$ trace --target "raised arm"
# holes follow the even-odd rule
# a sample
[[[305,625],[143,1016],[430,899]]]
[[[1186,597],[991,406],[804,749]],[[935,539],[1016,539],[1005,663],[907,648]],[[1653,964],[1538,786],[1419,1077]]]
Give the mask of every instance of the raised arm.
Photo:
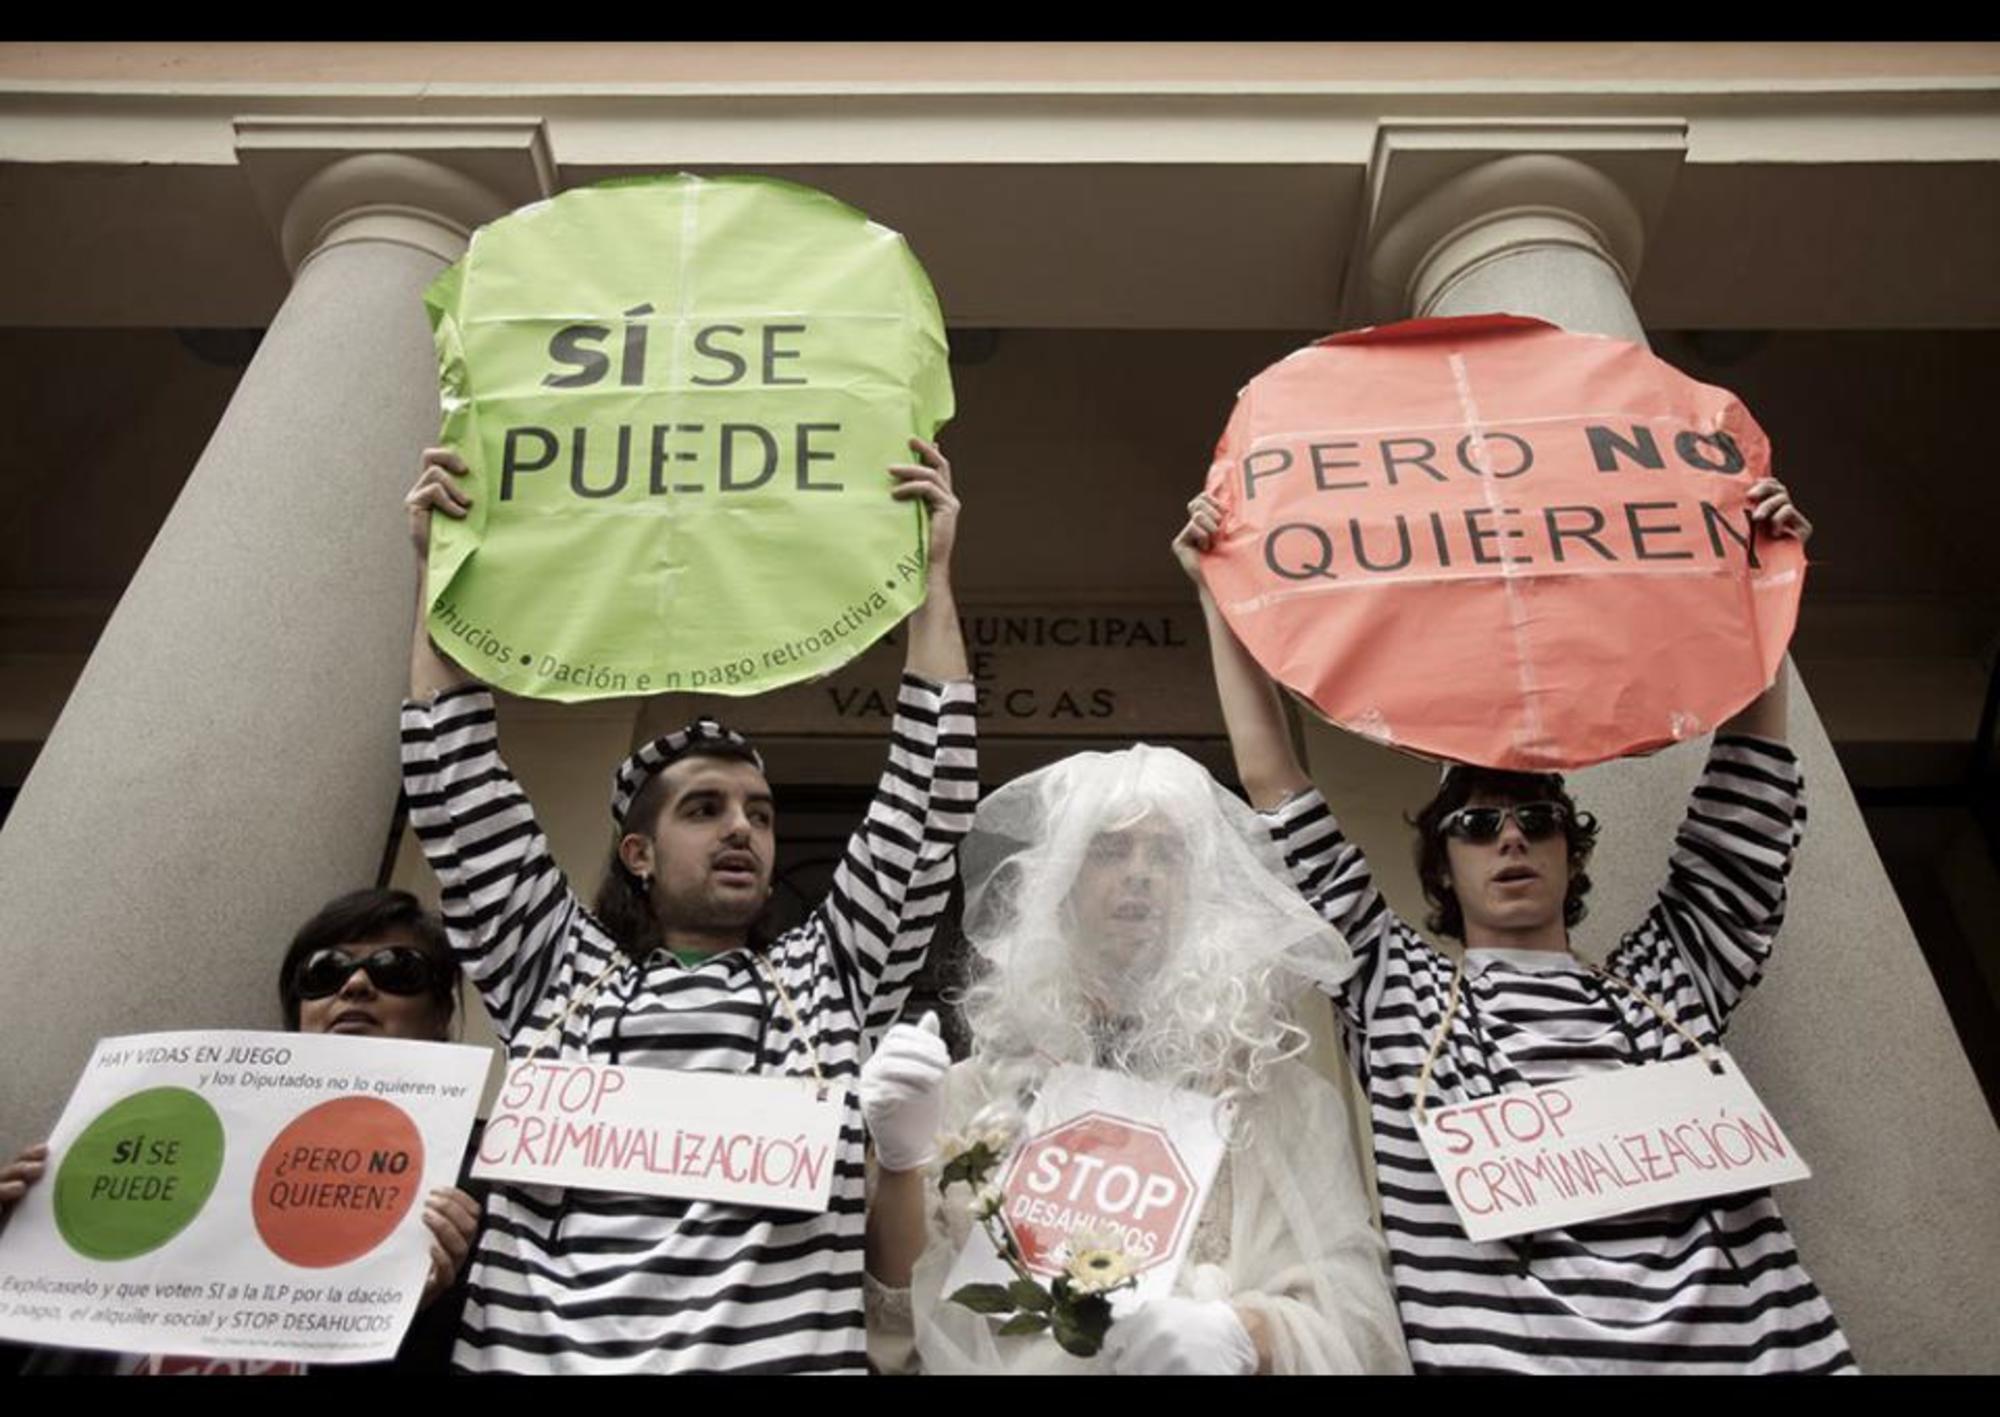
[[[1741,735],[1778,743],[1788,743],[1789,680],[1791,660],[1787,655],[1770,686],[1740,712],[1720,726],[1718,735]],[[1805,545],[1814,531],[1810,522],[1794,505],[1787,489],[1777,479],[1765,478],[1750,488],[1752,528],[1769,537],[1792,537]]]
[[[888,470],[899,482],[890,495],[903,500],[922,500],[928,509],[929,525],[925,602],[909,617],[906,669],[909,673],[942,683],[970,677],[951,583],[951,562],[960,505],[954,489],[950,464],[935,444],[913,437],[909,444],[921,459],[920,463],[892,465]]]
[[[404,791],[412,829],[441,886],[442,913],[450,941],[505,1037],[523,1024],[551,977],[578,903],[554,861],[525,794],[499,756],[495,707],[490,691],[437,650],[428,636],[423,585],[431,512],[463,517],[471,498],[454,480],[467,475],[464,463],[448,449],[425,449],[421,477],[405,500],[419,565],[419,596],[412,644],[410,694],[402,709],[401,750]]]
[[[1628,937],[1610,961],[1612,972],[1638,980],[1659,976],[1668,952],[1677,953],[1697,982],[1719,1030],[1762,973],[1785,914],[1788,881],[1806,821],[1803,776],[1787,740],[1789,656],[1768,688],[1717,730],[1705,770],[1693,792],[1670,859],[1667,880],[1641,928]],[[1812,529],[1778,481],[1767,479],[1752,487],[1752,516],[1765,535],[1809,539]]]
[[[1405,966],[1388,958],[1398,952],[1397,921],[1375,884],[1362,851],[1344,836],[1328,805],[1307,776],[1293,748],[1278,688],[1228,626],[1206,585],[1200,560],[1220,528],[1220,510],[1203,495],[1189,503],[1190,519],[1172,543],[1173,552],[1197,590],[1204,613],[1218,693],[1238,772],[1252,804],[1261,810],[1297,888],[1347,939],[1360,968],[1332,997],[1349,1023],[1363,1029],[1386,979],[1385,965],[1394,973]]]
[[[1204,495],[1189,502],[1190,519],[1171,544],[1175,556],[1196,588],[1207,632],[1216,687],[1239,777],[1253,807],[1267,811],[1311,784],[1294,750],[1278,689],[1243,646],[1220,613],[1202,573],[1201,558],[1220,527],[1220,510]]]
[[[477,682],[469,673],[439,652],[428,634],[428,542],[432,512],[441,511],[455,519],[464,517],[471,506],[471,494],[456,482],[468,474],[463,460],[448,448],[425,448],[419,480],[405,498],[410,532],[417,558],[417,609],[414,624],[410,670],[409,693],[413,700],[429,700],[441,692]]]
[[[1675,840],[1666,881],[1641,927],[1626,938],[1608,963],[1611,972],[1644,988],[1660,988],[1676,954],[1693,977],[1719,1033],[1763,971],[1786,913],[1788,882],[1804,827],[1803,779],[1791,748],[1776,741],[1718,733]]]
[[[1788,743],[1789,683],[1791,657],[1787,655],[1778,670],[1772,684],[1740,712],[1724,722],[1717,731],[1719,736],[1737,735],[1756,738],[1776,743]]]
[[[851,838],[817,913],[833,946],[835,961],[871,1041],[898,1016],[950,894],[957,842],[967,833],[978,794],[974,703],[951,585],[951,562],[959,511],[949,463],[932,443],[911,439],[922,462],[890,467],[898,483],[891,495],[925,502],[930,520],[926,602],[911,616],[906,667],[891,728],[888,763],[863,823]]]

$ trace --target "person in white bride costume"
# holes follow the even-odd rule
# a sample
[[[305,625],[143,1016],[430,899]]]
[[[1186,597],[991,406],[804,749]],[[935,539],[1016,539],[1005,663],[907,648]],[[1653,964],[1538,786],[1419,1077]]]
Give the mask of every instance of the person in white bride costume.
[[[966,927],[981,964],[963,1002],[974,1045],[967,1060],[952,1066],[932,1019],[893,1029],[863,1072],[862,1096],[878,1167],[866,1256],[871,1358],[881,1370],[941,1373],[1331,1373],[1408,1371],[1380,1235],[1373,1222],[1344,1093],[1300,1059],[1309,1041],[1292,1014],[1294,996],[1345,977],[1354,967],[1344,941],[1298,898],[1258,818],[1186,756],[1144,746],[1071,757],[999,789],[980,807],[961,858],[966,884]],[[1103,1350],[1089,1360],[1068,1354],[1047,1335],[1000,1336],[997,1321],[946,1300],[946,1279],[962,1246],[989,1244],[971,1216],[968,1186],[940,1190],[941,1136],[1018,1126],[1048,1069],[1063,1063],[1102,1068],[1216,1098],[1229,1143],[1171,1295],[1136,1302],[1121,1294]]]

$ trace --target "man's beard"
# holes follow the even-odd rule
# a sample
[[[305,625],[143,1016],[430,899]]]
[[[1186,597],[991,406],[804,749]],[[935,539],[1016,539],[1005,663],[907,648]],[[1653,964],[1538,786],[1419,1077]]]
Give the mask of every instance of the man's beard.
[[[706,893],[670,898],[658,912],[662,928],[699,932],[738,933],[746,931],[764,914],[769,897],[737,901],[717,898]]]

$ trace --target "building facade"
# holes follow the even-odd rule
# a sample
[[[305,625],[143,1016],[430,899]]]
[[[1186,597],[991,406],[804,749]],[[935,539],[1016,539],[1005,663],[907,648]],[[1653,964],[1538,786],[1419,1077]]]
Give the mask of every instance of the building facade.
[[[1993,736],[2000,586],[1989,545],[2000,502],[1980,423],[2000,360],[2000,45],[41,45],[0,46],[0,358],[8,429],[0,616],[0,956],[6,971],[0,1148],[19,1148],[50,1123],[95,1037],[178,1026],[272,1026],[274,961],[294,926],[330,894],[375,880],[426,881],[397,824],[396,726],[415,583],[399,503],[437,426],[435,369],[419,294],[479,223],[554,192],[633,172],[769,172],[827,190],[909,236],[951,324],[960,416],[945,435],[969,506],[959,568],[992,784],[1068,752],[1146,738],[1230,772],[1192,603],[1166,548],[1240,384],[1266,364],[1324,332],[1415,315],[1508,311],[1631,339],[1743,397],[1773,438],[1778,468],[1820,527],[1798,640],[1795,726],[1813,814],[1776,965],[1737,1025],[1733,1046],[1816,1170],[1783,1198],[1805,1258],[1874,1371],[2000,1368],[1991,1276],[1999,1260],[2000,892]],[[889,645],[831,681],[723,709],[762,740],[785,812],[791,896],[803,900],[879,766]],[[508,702],[503,737],[569,872],[588,891],[605,856],[604,776],[634,742],[688,716],[688,701],[618,700],[571,708]],[[1610,823],[1582,950],[1601,949],[1649,898],[1697,759],[1685,748],[1578,774],[1578,795]],[[1401,822],[1435,780],[1425,765],[1303,720],[1308,760],[1408,916],[1420,915]]]

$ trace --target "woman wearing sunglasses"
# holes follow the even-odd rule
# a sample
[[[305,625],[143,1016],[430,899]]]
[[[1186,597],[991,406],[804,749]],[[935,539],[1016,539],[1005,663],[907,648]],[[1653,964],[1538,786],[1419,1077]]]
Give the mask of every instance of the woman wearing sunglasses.
[[[1852,1372],[1855,1362],[1827,1303],[1807,1276],[1768,1190],[1541,1231],[1513,1242],[1469,1241],[1415,1130],[1414,1111],[1592,1072],[1683,1058],[1716,1041],[1769,958],[1805,816],[1798,762],[1786,743],[1786,674],[1717,732],[1654,906],[1596,968],[1571,953],[1570,931],[1582,919],[1596,822],[1575,807],[1558,777],[1455,767],[1413,823],[1431,929],[1464,945],[1462,962],[1434,948],[1392,911],[1295,756],[1277,690],[1222,619],[1202,580],[1201,553],[1222,524],[1215,504],[1197,497],[1173,550],[1200,592],[1221,699],[1239,772],[1254,805],[1265,810],[1299,888],[1348,939],[1361,968],[1332,993],[1370,1102],[1383,1214],[1406,1339],[1416,1372]],[[1806,538],[1811,528],[1779,483],[1766,479],[1750,489],[1757,535]]]
[[[365,888],[334,899],[301,927],[280,964],[277,992],[288,1031],[447,1042],[459,995],[459,971],[440,924],[408,892]],[[481,1201],[456,1186],[431,1191],[422,1214],[431,1235],[428,1273],[417,1317],[390,1367],[407,1372],[446,1372],[465,1296],[462,1280],[480,1218]],[[240,1371],[245,1365],[233,1361],[184,1360],[154,1355],[101,1355],[51,1351],[30,1357],[27,1370],[47,1372],[123,1372]],[[37,1145],[0,1170],[0,1218],[45,1171],[48,1148]],[[257,1364],[258,1372],[303,1371],[294,1364]],[[363,1372],[386,1365],[362,1365]]]

